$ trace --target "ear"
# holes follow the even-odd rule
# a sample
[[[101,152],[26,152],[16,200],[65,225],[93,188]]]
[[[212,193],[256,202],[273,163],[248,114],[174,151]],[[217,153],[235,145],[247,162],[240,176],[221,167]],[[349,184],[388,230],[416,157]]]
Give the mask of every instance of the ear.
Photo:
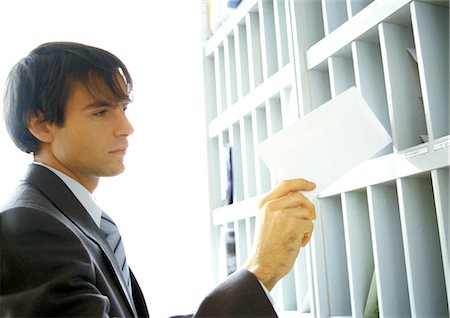
[[[29,113],[27,117],[27,123],[28,129],[33,136],[43,143],[50,143],[53,139],[54,124],[47,121],[41,111],[36,113]]]

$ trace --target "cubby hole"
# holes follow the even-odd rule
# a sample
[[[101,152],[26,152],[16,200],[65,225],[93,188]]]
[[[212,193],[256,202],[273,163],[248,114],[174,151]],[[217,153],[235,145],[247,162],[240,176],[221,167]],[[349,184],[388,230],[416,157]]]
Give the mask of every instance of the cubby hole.
[[[392,136],[392,132],[387,101],[386,88],[382,64],[381,49],[378,40],[378,32],[376,28],[369,33],[371,34],[366,34],[363,40],[354,41],[351,46],[355,76],[355,83],[359,92],[388,133]],[[392,142],[376,154],[373,158],[379,157],[393,152]]]
[[[287,7],[289,4],[285,1],[274,1],[275,32],[277,41],[277,46],[278,66],[279,70],[290,62],[289,45],[289,41],[288,36],[291,34],[288,31],[288,18],[286,17]]]
[[[380,311],[380,316],[405,317],[410,317],[411,313],[406,271],[404,247],[400,217],[397,188],[394,180],[386,183],[367,187],[370,222],[377,289],[378,304]]]
[[[430,139],[436,139],[450,134],[449,93],[449,14],[448,1],[447,7],[421,2],[415,1],[411,3],[411,16],[416,52],[422,95],[429,135]],[[444,4],[443,2],[435,4]]]
[[[232,139],[231,144],[233,176],[233,202],[237,202],[244,199],[243,182],[243,171],[242,148],[240,128],[239,122],[232,125],[231,130],[232,128]]]
[[[241,268],[245,262],[247,260],[249,251],[248,250],[246,227],[246,224],[245,219],[241,219],[234,221],[235,236],[236,252],[236,260],[237,268]]]
[[[344,224],[346,246],[349,274],[349,281],[353,316],[360,317],[376,313],[377,303],[376,293],[372,292],[376,289],[376,284],[374,280],[375,275],[369,213],[369,209],[366,190],[364,189],[357,190],[341,194]]]
[[[260,23],[260,31],[262,55],[263,67],[263,76],[265,79],[269,77],[278,71],[277,42],[275,31],[275,27],[274,6],[272,1],[259,1],[258,3]]]
[[[373,2],[375,0],[347,0],[347,7],[348,17],[350,18],[354,16],[359,12],[365,8]]]
[[[347,5],[346,0],[321,0],[323,13],[323,17],[325,33],[327,35],[336,29],[348,20]]]
[[[313,110],[331,99],[331,90],[329,76],[328,65],[325,64],[327,63],[323,63],[309,72],[311,93],[311,109],[304,108],[305,114]]]
[[[266,107],[270,116],[269,123],[270,121],[270,135],[275,134],[281,130],[283,128],[282,111],[281,103],[279,93],[271,98],[266,102]]]
[[[301,313],[311,313],[311,309],[312,305],[310,301],[312,292],[309,283],[308,275],[311,275],[310,268],[308,263],[309,257],[308,259],[307,254],[311,252],[308,247],[301,249],[298,257],[294,266],[295,280],[296,286],[297,310]]]
[[[253,129],[252,118],[250,114],[242,118],[241,125],[241,136],[244,136],[242,140],[245,145],[242,150],[245,152],[245,164],[244,162],[246,168],[245,172],[244,189],[244,195],[247,199],[255,196],[257,192],[256,186],[255,167],[255,149],[253,133]]]
[[[405,8],[401,9],[386,22],[382,23],[378,26],[386,88],[388,105],[391,123],[394,151],[400,151],[415,146],[424,142],[428,139],[428,134],[425,116],[418,70],[416,58],[414,40],[412,30],[409,6],[405,6]]]
[[[430,172],[420,174],[396,180],[399,194],[399,201],[406,260],[406,267],[407,273],[412,315],[420,317],[426,316],[433,317],[444,317],[448,312],[447,295],[438,227],[436,215],[436,209]]]
[[[203,73],[205,80],[204,79],[205,87],[205,103],[206,105],[205,109],[206,121],[209,122],[216,118],[218,114],[217,110],[216,99],[216,82],[214,68],[214,55],[212,54],[205,58],[204,63],[205,72]]]
[[[216,90],[216,96],[217,114],[219,115],[224,112],[227,108],[227,100],[226,81],[225,72],[224,53],[224,49],[222,45],[215,49],[214,54],[215,84],[216,82],[215,92]]]
[[[238,96],[237,80],[236,59],[235,42],[234,37],[232,33],[225,38],[223,47],[224,48],[225,71],[227,99],[226,97],[227,108],[231,106],[237,102]]]
[[[320,199],[320,207],[324,247],[324,251],[326,268],[326,277],[328,289],[329,310],[330,316],[351,316],[351,307],[348,274],[347,258],[343,219],[341,200],[340,196],[334,196]]]
[[[321,1],[290,1],[290,10],[295,13],[291,16],[295,19],[293,27],[296,31],[292,33],[298,37],[296,42],[300,47],[298,48],[300,52],[304,52],[325,37],[325,35],[323,18],[322,3]]]
[[[349,46],[339,52],[333,56],[328,58],[328,67],[330,79],[330,83],[331,95],[333,98],[337,96],[351,87],[355,85],[355,74],[353,65],[352,54]]]
[[[254,131],[253,135],[256,145],[268,138],[268,124],[265,105],[263,104],[256,108],[252,116],[252,123]],[[270,172],[268,168],[260,158],[259,156],[256,156],[255,161],[256,172],[257,188],[257,194],[263,194],[271,190],[271,179]]]
[[[234,32],[236,56],[237,71],[238,99],[248,94],[250,90],[249,65],[249,59],[248,46],[246,24],[245,23],[239,24],[235,27]]]
[[[249,12],[246,16],[247,46],[248,50],[249,68],[249,74],[250,90],[258,86],[262,83],[263,79],[262,62],[261,42],[260,35],[260,29],[259,14],[256,12]]]

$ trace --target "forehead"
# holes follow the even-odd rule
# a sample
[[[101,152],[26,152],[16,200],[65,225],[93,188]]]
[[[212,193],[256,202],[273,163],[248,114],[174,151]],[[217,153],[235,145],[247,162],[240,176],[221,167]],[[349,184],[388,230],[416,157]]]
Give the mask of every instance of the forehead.
[[[70,89],[69,100],[74,98],[95,101],[100,101],[114,103],[130,102],[130,90],[123,77],[118,73],[110,78],[105,78],[95,74],[90,74],[83,80],[75,81]]]

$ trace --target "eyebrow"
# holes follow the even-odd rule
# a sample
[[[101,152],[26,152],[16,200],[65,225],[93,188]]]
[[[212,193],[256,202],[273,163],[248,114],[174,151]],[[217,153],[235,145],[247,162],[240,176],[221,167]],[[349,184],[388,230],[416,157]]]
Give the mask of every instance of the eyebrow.
[[[87,110],[102,107],[117,107],[121,106],[126,105],[129,103],[125,101],[110,102],[106,101],[96,101],[94,102],[84,106],[83,109],[83,110]]]

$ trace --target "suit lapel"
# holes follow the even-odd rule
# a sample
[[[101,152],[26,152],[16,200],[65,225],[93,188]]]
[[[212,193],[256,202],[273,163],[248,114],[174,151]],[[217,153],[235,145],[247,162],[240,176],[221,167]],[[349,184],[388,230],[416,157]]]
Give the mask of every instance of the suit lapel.
[[[121,270],[118,265],[114,255],[100,230],[82,205],[62,180],[47,168],[35,164],[31,164],[25,177],[25,181],[33,185],[40,190],[47,199],[51,202],[91,240],[97,243],[107,258],[115,274],[117,280],[122,289],[122,293],[127,300],[127,302],[134,315],[137,316],[136,310],[130,295],[129,295]]]

